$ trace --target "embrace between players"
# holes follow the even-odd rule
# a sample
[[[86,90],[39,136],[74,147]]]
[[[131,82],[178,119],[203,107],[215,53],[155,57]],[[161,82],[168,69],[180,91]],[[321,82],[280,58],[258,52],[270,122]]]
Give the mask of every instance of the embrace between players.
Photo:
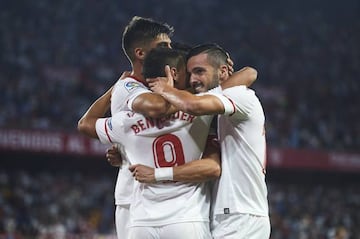
[[[97,138],[104,144],[114,145],[108,150],[107,158],[114,164],[121,159],[115,191],[115,220],[118,239],[157,239],[168,238],[175,239],[242,238],[270,238],[270,226],[265,178],[266,145],[264,124],[265,118],[261,104],[253,90],[248,88],[256,79],[257,73],[252,67],[245,67],[232,74],[232,65],[226,52],[217,44],[202,44],[189,49],[171,49],[172,26],[148,18],[134,17],[124,30],[122,42],[123,50],[132,64],[132,71],[122,76],[109,90],[92,104],[77,124],[79,131],[90,137]],[[189,84],[195,94],[185,90]],[[104,117],[110,108],[112,117]],[[214,119],[218,122],[215,127],[211,126]]]

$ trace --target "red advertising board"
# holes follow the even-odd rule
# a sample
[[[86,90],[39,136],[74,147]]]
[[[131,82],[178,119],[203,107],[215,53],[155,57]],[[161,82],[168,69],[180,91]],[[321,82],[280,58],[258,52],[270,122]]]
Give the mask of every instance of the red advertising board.
[[[10,129],[0,129],[0,150],[15,151],[37,152],[61,154],[90,155],[90,156],[99,155],[104,155],[105,151],[108,146],[102,144],[97,140],[88,138],[77,133],[69,134],[57,132],[26,130]]]
[[[70,133],[43,131],[12,129],[0,129],[0,151],[31,152],[61,154],[67,154],[83,156],[104,156],[106,148],[110,145],[103,145],[97,140],[88,138],[78,133]],[[360,154],[352,153],[293,149],[275,148],[269,147],[267,155],[267,168],[311,169],[325,171],[360,172]]]
[[[267,166],[274,168],[281,168],[304,169],[308,169],[330,171],[341,171],[356,172],[360,172],[360,154],[350,153],[345,153],[326,151],[314,150],[310,150],[275,148],[268,148],[268,157]]]

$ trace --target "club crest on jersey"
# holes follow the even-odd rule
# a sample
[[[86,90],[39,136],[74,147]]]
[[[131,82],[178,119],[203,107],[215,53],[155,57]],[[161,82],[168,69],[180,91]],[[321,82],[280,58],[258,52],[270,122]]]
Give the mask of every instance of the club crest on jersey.
[[[139,87],[141,87],[141,85],[137,82],[127,82],[125,85],[126,90],[130,92],[131,91]]]

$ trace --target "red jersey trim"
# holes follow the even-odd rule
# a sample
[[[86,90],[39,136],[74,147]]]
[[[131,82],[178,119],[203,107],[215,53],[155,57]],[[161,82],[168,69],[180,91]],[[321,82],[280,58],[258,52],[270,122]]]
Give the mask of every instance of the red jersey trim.
[[[233,113],[229,114],[229,116],[231,116],[236,112],[236,108],[234,103],[233,100],[232,100],[228,97],[225,95],[224,95],[231,103],[233,107]]]
[[[108,132],[107,124],[108,120],[109,119],[106,119],[104,124],[105,130],[105,132],[110,143],[113,143]]]

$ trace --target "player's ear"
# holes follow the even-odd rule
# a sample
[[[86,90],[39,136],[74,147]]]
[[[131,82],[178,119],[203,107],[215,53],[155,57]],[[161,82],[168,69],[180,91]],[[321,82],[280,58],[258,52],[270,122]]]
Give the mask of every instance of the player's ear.
[[[142,48],[136,48],[134,49],[136,58],[144,60],[142,59],[144,59],[146,54],[145,53],[144,49]]]
[[[220,68],[220,77],[222,80],[227,78],[229,75],[228,66],[226,65],[221,65]]]
[[[177,74],[177,69],[174,67],[170,67],[170,71],[173,78],[174,79],[175,79],[178,73]]]
[[[174,67],[170,67],[170,70],[172,78],[174,82],[178,81],[178,76],[177,78],[178,74],[177,69]]]

